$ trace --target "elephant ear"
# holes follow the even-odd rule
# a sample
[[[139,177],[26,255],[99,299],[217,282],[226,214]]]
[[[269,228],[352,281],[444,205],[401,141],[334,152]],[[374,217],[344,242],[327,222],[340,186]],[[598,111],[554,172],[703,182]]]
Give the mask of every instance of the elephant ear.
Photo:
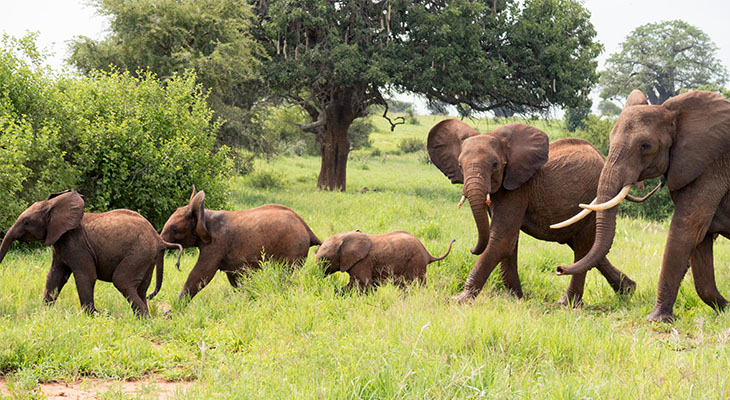
[[[674,121],[675,129],[674,143],[670,151],[669,167],[666,175],[668,187],[670,191],[681,189],[702,174],[709,165],[730,152],[730,101],[720,94],[703,91],[696,91],[680,95],[666,101],[663,106],[675,115]]]
[[[499,128],[491,132],[495,136],[501,138],[506,144],[506,164],[503,182],[503,187],[508,190],[514,190],[523,184],[534,175],[535,172],[546,162],[548,157],[549,141],[547,135],[542,131],[527,124],[512,123]]]
[[[345,272],[352,268],[356,264],[364,259],[369,254],[372,244],[371,239],[365,234],[357,232],[352,232],[343,237],[342,242],[339,249],[340,271]]]
[[[458,158],[461,152],[461,144],[465,139],[480,134],[475,130],[462,121],[455,119],[447,119],[438,123],[430,130],[427,141],[427,148],[430,159],[439,170],[454,183],[463,183],[463,175],[461,169],[458,164]]]
[[[626,102],[625,107],[635,106],[636,105],[648,105],[647,99],[645,95],[641,90],[635,89],[629,95]]]
[[[74,191],[67,191],[57,194],[51,195],[47,201],[49,205],[48,212],[48,220],[45,243],[47,245],[53,245],[66,232],[79,226],[82,220],[84,212],[84,201],[81,195]]]
[[[194,195],[189,203],[194,217],[197,220],[195,229],[198,236],[204,243],[210,243],[211,239],[210,233],[207,228],[207,224],[204,205],[205,193],[204,191],[199,191]]]

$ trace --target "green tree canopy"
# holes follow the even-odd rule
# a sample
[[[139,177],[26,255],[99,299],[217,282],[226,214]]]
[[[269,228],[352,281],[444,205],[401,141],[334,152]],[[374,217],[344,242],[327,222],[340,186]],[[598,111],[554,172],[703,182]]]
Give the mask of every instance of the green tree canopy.
[[[92,4],[100,14],[110,17],[109,36],[99,41],[80,36],[71,43],[70,63],[87,75],[94,69],[109,71],[115,69],[141,76],[147,70],[164,80],[187,69],[194,70],[199,81],[209,91],[208,102],[217,115],[225,121],[218,138],[227,144],[242,145],[254,151],[267,150],[257,125],[252,122],[251,108],[260,96],[260,80],[261,48],[249,33],[252,15],[247,3],[233,0],[133,0],[91,0]]]
[[[621,108],[614,103],[608,100],[603,100],[598,104],[597,108],[601,115],[605,115],[610,117],[613,116],[618,116],[621,112]]]
[[[723,85],[728,78],[727,70],[716,56],[717,46],[703,31],[681,20],[675,20],[642,25],[632,31],[621,45],[621,50],[611,55],[607,60],[606,71],[602,72],[600,84],[603,88],[601,94],[604,99],[617,98],[623,99],[634,89],[643,90],[651,104],[661,104],[667,99],[680,93],[681,89],[692,89],[708,84]]]
[[[258,22],[255,36],[264,47],[268,56],[263,68],[267,85],[275,96],[301,106],[306,110],[312,121],[301,128],[315,132],[321,145],[322,159],[318,187],[332,190],[345,190],[348,151],[347,128],[374,103],[388,107],[383,94],[392,89],[423,94],[428,98],[460,106],[465,110],[483,111],[504,107],[514,110],[548,110],[552,105],[577,107],[597,80],[595,58],[602,48],[594,41],[595,33],[587,11],[575,0],[561,0],[422,1],[390,0],[376,2],[316,0],[297,2],[289,0],[251,0]]]

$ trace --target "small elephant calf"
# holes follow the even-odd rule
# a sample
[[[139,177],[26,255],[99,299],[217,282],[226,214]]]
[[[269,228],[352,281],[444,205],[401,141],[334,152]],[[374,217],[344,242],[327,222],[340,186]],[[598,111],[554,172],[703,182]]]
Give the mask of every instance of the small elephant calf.
[[[182,249],[181,245],[164,241],[149,222],[142,216],[134,211],[122,209],[99,213],[85,213],[83,196],[74,191],[67,191],[51,195],[47,200],[34,203],[23,212],[6,234],[0,246],[0,263],[14,241],[26,242],[43,240],[46,245],[54,246],[52,264],[47,277],[44,298],[45,304],[53,304],[69,278],[73,273],[82,309],[88,312],[95,312],[94,289],[97,280],[112,282],[130,303],[135,314],[143,316],[149,313],[145,296],[156,264],[157,267],[156,286],[149,299],[158,293],[161,287],[163,275],[164,253],[166,249],[178,249],[178,266]]]
[[[454,240],[450,241],[448,251],[442,256],[437,258],[432,256],[415,236],[405,231],[396,231],[385,234],[375,235],[368,235],[356,231],[338,234],[327,238],[317,252],[315,261],[324,260],[330,262],[325,273],[329,274],[339,271],[348,272],[350,276],[350,282],[347,287],[356,286],[363,289],[373,285],[377,285],[384,280],[391,279],[400,284],[418,279],[422,285],[426,283],[426,266],[432,262],[442,260],[450,253]]]

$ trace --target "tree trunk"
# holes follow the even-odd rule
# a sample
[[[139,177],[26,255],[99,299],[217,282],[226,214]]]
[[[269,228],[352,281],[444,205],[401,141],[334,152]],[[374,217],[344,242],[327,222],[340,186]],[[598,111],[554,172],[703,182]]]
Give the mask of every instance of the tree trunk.
[[[348,98],[346,104],[333,104],[327,111],[324,128],[320,135],[321,149],[322,158],[320,171],[317,185],[319,189],[345,191],[346,189],[346,169],[348,156],[350,148],[350,144],[347,136],[349,127],[354,119],[354,114]]]

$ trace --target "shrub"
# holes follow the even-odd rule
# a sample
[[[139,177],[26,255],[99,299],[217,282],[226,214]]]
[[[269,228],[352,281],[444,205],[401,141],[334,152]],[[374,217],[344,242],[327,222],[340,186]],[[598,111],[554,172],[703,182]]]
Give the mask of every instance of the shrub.
[[[231,164],[227,157],[228,148],[214,149],[219,122],[214,122],[212,112],[206,102],[206,95],[191,74],[174,76],[162,83],[149,73],[134,78],[128,73],[93,73],[90,77],[81,79],[69,77],[54,79],[49,71],[39,68],[31,36],[18,40],[5,39],[0,50],[0,129],[0,167],[5,173],[0,184],[0,231],[4,231],[23,208],[31,202],[47,198],[49,193],[73,187],[85,195],[87,210],[92,211],[126,208],[138,211],[159,228],[177,207],[187,202],[192,184],[208,192],[206,202],[211,209],[225,205],[228,194],[228,177],[231,171]]]
[[[604,156],[607,155],[609,147],[609,136],[615,122],[615,119],[602,119],[599,117],[592,114],[587,116],[582,123],[583,128],[576,130],[575,136],[586,140],[592,143]]]
[[[350,143],[350,148],[354,150],[371,147],[372,143],[369,136],[375,128],[369,116],[364,118],[359,118],[353,121],[348,130],[348,139]]]
[[[262,189],[279,188],[284,186],[285,182],[283,174],[276,171],[265,169],[255,170],[246,177],[250,187]]]
[[[413,137],[409,138],[405,138],[401,140],[398,144],[398,148],[404,153],[412,153],[420,151],[426,148],[425,144],[423,140],[416,138]]]

